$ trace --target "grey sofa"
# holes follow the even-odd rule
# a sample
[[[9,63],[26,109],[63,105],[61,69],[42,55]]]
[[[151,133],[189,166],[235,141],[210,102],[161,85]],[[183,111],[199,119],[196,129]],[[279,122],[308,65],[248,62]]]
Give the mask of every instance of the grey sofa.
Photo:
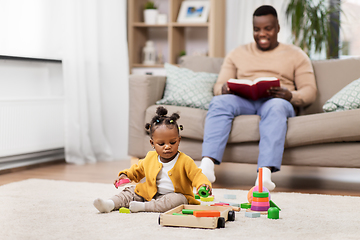
[[[347,84],[360,77],[360,59],[354,58],[350,59],[315,61],[313,63],[318,89],[317,101],[307,108],[302,110],[298,116],[289,119],[282,165],[314,166],[356,168],[360,168],[360,109],[339,112],[323,113],[322,108],[324,103]],[[148,151],[152,149],[149,143],[149,137],[144,128],[145,123],[150,121],[158,105],[154,105],[156,101],[162,98],[166,81],[165,76],[131,75],[129,79],[130,97],[129,141],[128,154],[136,158],[143,158]],[[233,122],[233,126],[224,155],[223,162],[245,163],[256,164],[258,155],[259,129],[259,117],[255,115],[237,116]],[[205,118],[207,111],[193,108],[173,106],[166,106],[169,112],[180,112],[179,123],[185,126],[181,133],[182,139],[179,149],[196,160],[201,160],[201,151]],[[182,57],[180,66],[196,71],[218,73],[223,62],[223,58],[195,57]]]

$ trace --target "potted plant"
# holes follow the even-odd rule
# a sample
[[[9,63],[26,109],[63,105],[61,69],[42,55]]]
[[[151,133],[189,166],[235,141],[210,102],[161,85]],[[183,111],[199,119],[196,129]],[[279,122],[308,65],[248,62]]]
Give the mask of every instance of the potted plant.
[[[186,51],[185,50],[181,50],[177,59],[177,63],[180,64],[180,61],[181,57],[186,55]]]
[[[327,58],[330,58],[329,54],[331,49],[338,51],[338,33],[340,25],[338,18],[340,11],[340,1],[336,0],[325,0],[320,0],[316,1],[310,0],[290,0],[286,9],[286,15],[289,21],[291,19],[291,28],[293,36],[293,43],[301,48],[310,56],[310,52],[319,53],[324,49],[326,50]]]
[[[147,1],[144,7],[144,22],[147,24],[156,24],[157,20],[158,11],[157,7],[153,1]]]

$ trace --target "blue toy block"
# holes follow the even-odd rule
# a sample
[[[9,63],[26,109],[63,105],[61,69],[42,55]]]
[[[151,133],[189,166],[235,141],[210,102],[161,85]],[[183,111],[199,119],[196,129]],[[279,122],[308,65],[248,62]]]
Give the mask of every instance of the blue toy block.
[[[236,199],[236,195],[226,194],[224,194],[224,198],[227,199]]]
[[[239,203],[228,202],[224,202],[220,201],[220,203],[225,203],[230,205],[231,206],[237,207],[241,207],[241,204]]]
[[[245,217],[254,218],[260,217],[261,213],[259,212],[245,212]]]

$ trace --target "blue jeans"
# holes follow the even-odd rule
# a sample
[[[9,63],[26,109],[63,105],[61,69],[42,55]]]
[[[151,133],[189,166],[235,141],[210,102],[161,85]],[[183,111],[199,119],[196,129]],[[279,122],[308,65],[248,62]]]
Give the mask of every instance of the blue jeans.
[[[257,114],[261,118],[259,126],[260,138],[259,146],[258,167],[273,167],[273,171],[279,171],[281,166],[282,159],[287,128],[287,118],[295,116],[295,112],[291,103],[286,100],[279,98],[266,98],[255,101],[247,99],[231,94],[226,94],[213,97],[206,117],[204,133],[204,140],[202,146],[202,156],[206,156],[215,159],[217,164],[221,163],[223,155],[228,139],[234,117],[241,115],[252,115]]]

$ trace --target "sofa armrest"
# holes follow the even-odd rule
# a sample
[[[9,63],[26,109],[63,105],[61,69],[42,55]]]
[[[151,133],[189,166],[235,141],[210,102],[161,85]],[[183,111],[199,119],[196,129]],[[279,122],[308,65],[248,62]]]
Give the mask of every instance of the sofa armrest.
[[[128,151],[128,155],[141,158],[145,156],[146,152],[144,150],[143,142],[146,134],[144,126],[145,126],[145,115],[146,109],[150,106],[155,104],[157,100],[162,98],[165,87],[166,77],[164,76],[138,75],[130,75],[129,80],[129,132]]]

